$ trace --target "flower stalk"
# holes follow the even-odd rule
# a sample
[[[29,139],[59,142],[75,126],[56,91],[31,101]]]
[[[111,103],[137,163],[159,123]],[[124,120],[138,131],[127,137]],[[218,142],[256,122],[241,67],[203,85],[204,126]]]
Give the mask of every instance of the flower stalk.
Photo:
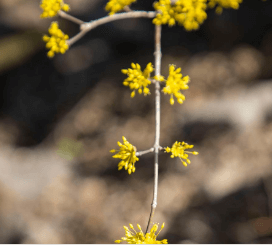
[[[158,186],[158,179],[159,157],[158,159],[160,147],[159,141],[160,139],[160,83],[159,81],[155,81],[155,139],[154,148],[155,152],[154,163],[154,181],[153,196],[153,200],[151,206],[151,210],[146,230],[146,234],[148,231],[151,223],[157,206]],[[155,50],[154,54],[155,58],[155,76],[160,76],[161,70],[161,55],[162,57],[161,50],[161,26],[156,24],[155,29]]]
[[[81,25],[85,23],[85,22],[73,16],[72,16],[69,14],[61,10],[58,12],[58,14],[59,16],[70,21],[75,23],[79,25]]]
[[[156,14],[156,12],[154,11],[130,11],[132,12],[118,13],[117,13],[113,15],[103,17],[89,22],[85,22],[80,25],[80,27],[81,31],[79,33],[69,40],[68,41],[69,47],[80,39],[87,33],[91,30],[101,25],[114,21],[123,19],[134,18],[154,18]]]
[[[149,149],[148,150],[136,152],[136,156],[141,156],[148,153],[154,152],[154,148],[153,147]]]

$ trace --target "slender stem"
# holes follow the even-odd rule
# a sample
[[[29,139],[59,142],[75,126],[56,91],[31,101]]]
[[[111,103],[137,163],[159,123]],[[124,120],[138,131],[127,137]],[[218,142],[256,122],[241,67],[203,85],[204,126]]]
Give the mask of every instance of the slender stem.
[[[154,147],[151,148],[147,150],[136,152],[136,156],[141,156],[148,153],[154,152],[155,148],[154,150]],[[159,151],[164,150],[164,148],[160,146],[159,147],[158,149],[161,150]]]
[[[65,42],[70,46],[76,42],[84,36],[87,32],[86,30],[83,30],[81,31],[76,35],[70,39]]]
[[[142,17],[149,18],[154,18],[156,14],[156,12],[152,11],[133,11],[131,12],[119,13],[101,18],[87,23],[85,23],[81,26],[81,30],[87,29],[89,31],[94,28],[100,25],[117,20],[131,18],[144,18]]]
[[[85,22],[77,18],[72,16],[69,14],[65,12],[60,10],[58,13],[59,16],[63,18],[71,21],[77,24],[81,25]]]
[[[158,157],[159,151],[161,148],[160,144],[159,146],[160,132],[160,82],[156,80],[155,85],[155,123],[156,121],[155,137],[154,150],[155,148],[154,169],[154,181],[153,200],[151,206],[151,211],[149,219],[146,230],[146,234],[148,231],[154,215],[157,204],[158,186],[158,168],[159,166],[158,161]],[[155,50],[154,54],[155,58],[155,75],[158,76],[160,75],[161,65],[161,55],[162,57],[161,50],[161,26],[156,25],[155,28]]]
[[[132,11],[129,6],[126,6],[122,9],[127,12],[131,12]]]
[[[154,152],[154,148],[153,147],[149,149],[148,150],[136,152],[136,156],[141,156],[148,153],[153,152]]]
[[[86,33],[100,25],[114,21],[122,19],[133,18],[154,18],[156,14],[156,12],[152,11],[146,12],[148,11],[132,11],[130,12],[120,13],[104,17],[87,23],[82,23],[80,27],[81,31],[76,35],[72,38],[67,41],[67,43],[70,47],[73,44],[85,35]]]

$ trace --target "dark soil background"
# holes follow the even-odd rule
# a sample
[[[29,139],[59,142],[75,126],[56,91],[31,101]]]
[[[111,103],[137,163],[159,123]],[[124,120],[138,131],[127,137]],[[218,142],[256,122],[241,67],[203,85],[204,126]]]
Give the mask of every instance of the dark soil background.
[[[143,67],[154,59],[154,27],[149,19],[120,20],[96,28],[69,49],[68,53],[47,59],[42,36],[46,33],[52,19],[38,19],[41,12],[38,0],[0,0],[0,73],[2,94],[0,103],[0,243],[34,243],[38,244],[63,243],[111,243],[125,235],[123,225],[139,223],[144,228],[149,217],[153,186],[153,154],[142,156],[136,164],[136,172],[129,176],[124,170],[117,171],[118,160],[111,157],[110,149],[116,148],[123,135],[139,150],[149,149],[154,144],[154,88],[151,88],[151,96],[137,95],[131,100],[129,89],[121,85],[125,77],[120,70],[129,67],[131,62],[139,63]],[[161,146],[170,146],[176,141],[184,141],[195,145],[194,149],[201,154],[190,157],[192,164],[185,168],[178,159],[171,159],[167,153],[160,153],[159,188],[158,207],[153,221],[166,224],[158,239],[167,238],[170,243],[272,243],[272,13],[272,1],[244,1],[238,10],[224,10],[222,15],[216,15],[213,10],[208,10],[208,18],[198,31],[186,32],[180,25],[172,28],[164,26],[162,30],[162,74],[168,76],[168,64],[175,64],[182,69],[182,74],[191,76],[190,89],[185,92],[186,100],[184,104],[171,106],[167,95],[162,95],[161,116]],[[71,7],[71,14],[85,21],[96,19],[106,15],[104,8],[106,0],[66,0]],[[78,26],[66,20],[54,18],[59,21],[60,28],[71,37],[79,31]],[[152,10],[152,0],[138,1],[130,7],[136,10]]]

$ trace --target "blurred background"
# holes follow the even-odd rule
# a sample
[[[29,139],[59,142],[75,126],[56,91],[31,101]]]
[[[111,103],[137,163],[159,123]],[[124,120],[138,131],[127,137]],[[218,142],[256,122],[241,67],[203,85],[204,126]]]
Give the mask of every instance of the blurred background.
[[[129,176],[125,170],[117,171],[118,159],[111,158],[110,149],[118,148],[117,143],[124,135],[139,151],[150,148],[154,142],[154,88],[151,88],[151,96],[137,95],[131,100],[129,89],[121,85],[125,78],[120,69],[130,67],[131,62],[139,63],[143,68],[154,59],[154,27],[149,19],[129,19],[113,22],[94,29],[78,42],[65,54],[48,60],[42,39],[53,19],[40,19],[39,0],[0,0],[0,75],[2,92],[0,114],[0,243],[34,243],[38,244],[63,243],[111,243],[125,235],[123,225],[139,223],[145,229],[149,215],[153,189],[153,154],[143,155],[136,164],[136,172]],[[160,153],[159,188],[158,205],[153,222],[167,224],[158,239],[168,239],[169,243],[272,243],[272,44],[272,2],[256,0],[243,2],[239,10],[224,10],[222,15],[216,15],[213,10],[208,10],[208,18],[198,31],[188,33],[180,26],[171,28],[164,26],[162,30],[162,74],[167,77],[169,63],[182,67],[182,75],[189,75],[191,79],[189,91],[185,91],[186,100],[183,105],[169,105],[169,95],[162,95],[161,122],[161,147],[171,146],[175,141],[184,141],[195,145],[194,149],[201,154],[190,157],[192,164],[185,168],[178,159],[171,159],[168,153]],[[85,21],[89,21],[108,15],[104,10],[107,0],[65,0],[71,7],[71,14]],[[53,18],[58,21],[61,29],[71,37],[78,33],[79,27],[73,23],[59,18]],[[138,1],[130,7],[136,10],[152,10],[152,0]]]

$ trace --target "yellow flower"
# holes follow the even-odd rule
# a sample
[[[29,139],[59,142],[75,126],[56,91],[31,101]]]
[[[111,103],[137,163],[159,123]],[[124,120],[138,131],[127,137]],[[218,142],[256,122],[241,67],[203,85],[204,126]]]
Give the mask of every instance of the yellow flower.
[[[49,30],[50,37],[46,35],[43,36],[43,39],[46,43],[46,48],[50,50],[49,51],[47,54],[49,58],[50,58],[54,57],[55,53],[59,53],[64,54],[69,47],[66,41],[68,38],[69,40],[69,36],[65,34],[59,29],[58,24],[57,22],[52,22],[50,27]]]
[[[139,90],[138,91],[139,94],[144,93],[144,95],[150,94],[149,88],[146,87],[152,82],[148,79],[150,78],[150,73],[152,73],[154,69],[153,70],[152,62],[148,63],[144,71],[142,73],[140,65],[136,63],[137,64],[131,63],[131,65],[132,69],[122,69],[121,71],[128,76],[128,78],[124,80],[123,85],[128,86],[129,86],[132,91],[131,95],[132,99],[135,95],[135,90]]]
[[[160,82],[165,81],[164,76],[160,75],[157,75],[153,77],[154,79]]]
[[[167,24],[170,26],[176,25],[176,21],[179,25],[183,25],[186,30],[189,31],[198,29],[200,24],[202,24],[207,17],[207,15],[205,11],[207,7],[207,0],[178,0],[174,3],[171,2],[171,0],[160,0],[154,3],[154,8],[159,12],[153,20],[153,24],[158,25]]]
[[[177,99],[178,103],[182,104],[185,99],[185,96],[179,91],[181,90],[185,90],[189,88],[189,86],[187,85],[189,81],[189,76],[182,77],[181,70],[181,68],[177,68],[175,71],[175,65],[170,65],[169,68],[169,75],[166,81],[166,85],[162,90],[165,94],[169,94],[171,96],[170,99],[170,104],[173,105],[174,103],[173,94]]]
[[[124,7],[131,4],[132,3],[137,1],[135,0],[109,0],[109,1],[106,6],[105,9],[106,11],[110,12],[109,15],[112,15],[119,11],[123,10]]]
[[[217,14],[221,14],[223,10],[223,8],[232,8],[237,10],[239,8],[239,4],[242,3],[243,0],[210,0],[208,4],[208,7],[212,8],[216,6],[217,5],[218,5],[215,10]]]
[[[167,239],[164,239],[160,241],[157,241],[156,239],[159,234],[164,227],[164,222],[161,227],[161,230],[156,234],[155,234],[158,229],[158,224],[154,224],[152,228],[151,229],[150,233],[148,233],[144,234],[139,224],[137,224],[137,226],[140,231],[138,232],[135,230],[132,224],[129,224],[130,228],[134,231],[131,231],[128,227],[124,226],[125,232],[125,237],[122,237],[121,240],[116,240],[115,243],[119,243],[123,241],[127,241],[128,244],[168,244]]]
[[[132,174],[130,173],[135,172],[135,162],[139,160],[139,159],[136,155],[136,147],[129,143],[125,137],[123,136],[122,138],[124,143],[125,144],[123,144],[118,141],[117,143],[120,148],[119,152],[112,157],[115,158],[120,158],[121,160],[118,165],[118,170],[120,170],[124,167],[128,172],[128,174]],[[109,152],[114,153],[119,150],[117,150],[113,149]]]
[[[188,155],[189,153],[194,155],[198,155],[198,152],[194,151],[193,152],[187,151],[186,150],[186,149],[190,149],[194,147],[194,145],[188,145],[188,144],[184,142],[180,142],[176,141],[172,146],[172,148],[167,147],[166,149],[165,147],[165,152],[169,153],[170,152],[172,153],[171,158],[178,157],[179,157],[181,161],[186,168],[188,162],[188,164],[190,164],[190,160],[188,159]]]
[[[63,0],[42,0],[40,6],[43,10],[43,13],[39,16],[42,18],[49,18],[57,15],[58,11],[62,10],[67,12],[68,10],[69,12],[70,8],[68,4],[64,4]]]

